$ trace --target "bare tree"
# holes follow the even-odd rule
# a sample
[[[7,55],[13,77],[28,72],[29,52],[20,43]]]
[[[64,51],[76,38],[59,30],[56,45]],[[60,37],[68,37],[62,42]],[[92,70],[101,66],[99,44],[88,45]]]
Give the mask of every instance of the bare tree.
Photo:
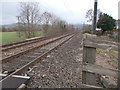
[[[35,32],[37,28],[37,26],[40,21],[39,6],[38,8],[39,3],[35,2],[21,2],[20,5],[20,14],[21,18],[20,19],[22,24],[23,24],[26,37],[29,38],[30,37],[34,37],[35,36]]]
[[[48,12],[44,12],[41,17],[41,22],[43,26],[43,28],[44,32],[43,30],[44,34],[47,34],[49,27],[51,24],[52,19],[53,15],[52,14]]]
[[[44,34],[48,34],[46,33],[50,34],[48,33],[54,33],[61,32],[65,30],[65,26],[66,22],[63,20],[62,20],[54,14],[53,13],[45,12],[42,14],[41,21],[43,25]]]
[[[54,14],[51,14],[50,23],[52,26],[52,30],[54,31],[51,31],[55,33],[64,32],[66,28],[66,23],[67,25],[66,21],[63,20],[59,17]]]
[[[91,22],[93,19],[93,9],[89,9],[86,13],[86,18],[88,19],[87,22]]]
[[[86,17],[84,18],[87,18],[87,22],[92,22],[93,20],[93,13],[94,13],[93,9],[89,9],[86,13]],[[97,16],[99,16],[100,12],[101,13],[100,9],[98,9],[97,12],[98,15]],[[98,17],[97,17],[97,18],[98,21]]]

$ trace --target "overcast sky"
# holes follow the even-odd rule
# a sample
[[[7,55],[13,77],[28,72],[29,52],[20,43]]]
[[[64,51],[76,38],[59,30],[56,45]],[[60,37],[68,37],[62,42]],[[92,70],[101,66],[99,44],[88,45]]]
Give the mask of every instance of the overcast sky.
[[[89,9],[94,7],[94,0],[1,0],[0,3],[0,25],[5,24],[9,24],[18,22],[17,21],[16,15],[17,17],[19,14],[19,2],[26,1],[32,1],[36,2],[35,1],[39,2],[40,10],[43,11],[47,11],[53,13],[58,16],[65,20],[69,23],[74,24],[81,24],[85,22],[86,22],[85,15],[86,15],[86,11]],[[102,10],[101,11],[110,15],[113,16],[114,19],[118,19],[118,3],[120,0],[98,0],[98,9]]]

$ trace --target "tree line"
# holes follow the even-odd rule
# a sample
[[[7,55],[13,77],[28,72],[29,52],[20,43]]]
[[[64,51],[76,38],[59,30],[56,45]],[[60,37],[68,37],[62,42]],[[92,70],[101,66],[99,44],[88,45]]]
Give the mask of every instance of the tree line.
[[[116,21],[112,16],[107,14],[108,13],[103,13],[99,8],[97,11],[97,28],[101,29],[103,35],[105,32],[106,31],[113,31],[111,30],[116,29]],[[93,9],[89,9],[86,13],[86,18],[88,23],[89,21],[89,23],[93,21],[93,11],[94,13]],[[92,30],[92,25],[87,25],[85,26],[84,27],[84,28]]]
[[[63,20],[58,17],[54,14],[49,12],[45,12],[41,13],[39,6],[39,3],[35,2],[20,2],[20,14],[18,22],[18,27],[20,28],[18,34],[20,38],[22,34],[25,34],[26,38],[34,37],[38,31],[43,31],[44,34],[55,33],[59,32],[63,32],[70,28],[72,26],[70,26]]]

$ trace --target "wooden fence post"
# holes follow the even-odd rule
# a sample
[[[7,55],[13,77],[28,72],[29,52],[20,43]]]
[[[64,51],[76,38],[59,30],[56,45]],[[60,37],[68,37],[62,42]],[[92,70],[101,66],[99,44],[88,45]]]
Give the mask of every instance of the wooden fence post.
[[[120,36],[119,37],[119,43],[111,42],[112,41],[100,40],[98,37],[88,34],[83,38],[83,61],[82,80],[83,87],[101,88],[103,87],[97,87],[96,78],[97,80],[96,75],[97,74],[102,75],[106,75],[111,76],[117,78],[118,76],[118,87],[119,89],[117,90],[120,90]],[[96,55],[96,48],[106,49],[109,50],[113,50],[118,51],[119,54],[118,55],[119,60],[118,63],[118,68],[119,70],[114,70],[110,69],[97,65],[95,65]],[[120,34],[120,30],[119,33]],[[119,46],[117,46],[118,44]]]
[[[91,64],[95,64],[96,54],[96,48],[92,47],[87,47],[83,45],[83,65],[88,64],[86,63]],[[82,82],[83,84],[92,85],[96,85],[96,81],[95,74],[94,73],[90,73],[85,71],[82,71]],[[84,44],[84,43],[83,42],[83,44]]]

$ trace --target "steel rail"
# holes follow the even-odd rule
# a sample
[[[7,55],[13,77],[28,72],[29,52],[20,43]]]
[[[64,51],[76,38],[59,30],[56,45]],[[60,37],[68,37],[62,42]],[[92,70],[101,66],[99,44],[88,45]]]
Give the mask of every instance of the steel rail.
[[[19,47],[21,46],[30,44],[36,42],[40,40],[40,41],[45,40],[49,38],[52,38],[53,37],[62,35],[62,33],[54,35],[51,36],[51,35],[43,37],[34,38],[21,41],[15,42],[9,44],[5,44],[1,46],[0,47],[2,47],[2,51],[3,51],[14,48]],[[67,32],[65,33],[69,33],[71,32]]]
[[[17,75],[22,73],[26,71],[24,70],[26,70],[30,67],[34,65],[38,62],[40,62],[41,59],[45,57],[50,53],[56,49],[67,41],[73,37],[72,33],[71,36],[69,34],[70,37],[67,39],[63,41],[58,45],[54,47],[48,51],[36,58],[32,61],[22,67],[18,69],[14,72],[10,74],[1,80],[0,83],[1,83],[8,79],[13,75]]]
[[[49,39],[55,36],[48,36],[48,37],[42,37],[35,39],[37,38],[33,39],[27,40],[23,42],[15,44],[14,46],[14,44],[11,46],[4,48],[2,48],[2,51],[5,51],[9,49],[13,49],[16,48],[27,45],[38,42],[38,41],[42,41],[47,39],[50,38]],[[56,36],[58,35],[54,35]]]
[[[63,35],[59,37],[55,40],[45,43],[39,46],[28,49],[15,54],[4,58],[1,60],[3,64],[4,63],[5,63],[11,60],[24,54],[31,51],[36,49],[37,48],[42,47],[51,43],[55,41],[65,37],[71,34],[72,33],[64,35]]]

